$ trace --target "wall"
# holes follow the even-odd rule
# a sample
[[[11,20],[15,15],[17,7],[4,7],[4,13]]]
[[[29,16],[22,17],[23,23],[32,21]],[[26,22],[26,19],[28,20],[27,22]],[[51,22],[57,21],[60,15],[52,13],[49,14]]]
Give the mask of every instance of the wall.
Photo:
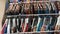
[[[5,9],[5,4],[6,0],[0,0],[0,32],[2,28],[2,21]]]

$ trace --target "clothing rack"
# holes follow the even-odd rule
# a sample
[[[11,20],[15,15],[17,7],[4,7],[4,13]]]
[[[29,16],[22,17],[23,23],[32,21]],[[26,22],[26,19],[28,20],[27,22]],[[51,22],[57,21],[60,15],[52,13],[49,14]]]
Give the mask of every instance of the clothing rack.
[[[56,22],[57,17],[55,17],[55,16],[60,16],[60,14],[59,13],[48,13],[47,14],[45,13],[44,14],[42,13],[42,14],[39,14],[39,13],[38,14],[21,14],[20,13],[18,15],[6,15],[7,18],[6,19],[8,19],[8,18],[10,19],[10,18],[13,18],[10,21],[12,21],[12,23],[15,23],[16,20],[16,23],[19,23],[17,22],[18,20],[17,19],[21,20],[21,19],[19,19],[19,17],[28,17],[30,19],[28,16],[37,16],[38,18],[35,19],[35,20],[38,19],[39,21],[40,15],[42,15],[42,16],[49,16],[49,18],[48,18],[49,20],[48,21],[49,21],[49,24],[48,25],[50,24],[50,21],[53,21],[55,19]],[[29,1],[29,2],[23,2],[21,1],[22,2],[12,3],[12,4],[19,4],[20,6],[21,4],[31,4],[32,3],[32,4],[38,4],[40,3],[44,5],[45,3],[54,3],[54,1]],[[48,32],[54,32],[55,33],[55,32],[60,32],[60,30],[52,30],[52,31],[50,29],[46,31],[38,31],[36,30],[35,32],[31,31],[31,32],[16,32],[21,34],[21,33],[25,33],[28,34],[28,33],[31,33],[32,34],[32,33],[44,33],[45,32],[45,33],[48,33]],[[23,24],[25,29],[25,26],[27,27],[26,25],[28,24],[29,25],[28,23],[28,19],[25,18],[23,18],[24,19],[24,21],[27,21],[27,23],[25,22],[24,23],[26,23],[26,25],[25,24]],[[45,24],[45,21],[44,20],[45,20],[45,18],[47,19],[47,17],[41,18],[42,20],[40,20],[39,23],[40,21],[44,21],[40,23],[44,23]],[[37,23],[37,25],[41,25],[41,24],[39,24]],[[17,31],[19,31],[19,30],[17,30],[18,28],[16,28]],[[8,9],[6,11],[8,11]],[[16,25],[18,27],[18,25]],[[19,26],[21,26],[20,24]],[[13,28],[15,28],[12,26]],[[32,26],[33,28],[34,26]],[[34,18],[31,18],[34,19]],[[32,23],[33,23],[33,20]],[[49,26],[52,27],[52,26]],[[50,16],[52,16],[50,17]],[[53,17],[51,18],[51,17]],[[52,19],[52,18],[54,18]],[[42,26],[44,26],[42,25]],[[10,4],[10,3],[9,3]],[[16,6],[15,6],[16,7]],[[54,16],[54,17],[53,16]],[[17,18],[18,17],[18,18]],[[56,19],[55,19],[56,18]],[[26,20],[25,19],[26,19]],[[51,19],[51,20],[50,19]],[[14,21],[14,22],[13,21]],[[19,22],[20,23],[20,22]],[[29,22],[30,23],[30,22]],[[35,23],[35,22],[34,22]],[[52,23],[52,22],[51,22]],[[54,22],[53,22],[54,23]],[[15,25],[15,24],[14,25]],[[30,25],[31,26],[31,25]],[[36,26],[37,27],[37,26]],[[39,26],[38,26],[39,27]],[[47,28],[47,27],[46,27]],[[32,29],[31,29],[32,30]],[[36,31],[37,31],[37,32]],[[14,33],[13,34],[14,34]],[[15,34],[16,34],[16,33]]]

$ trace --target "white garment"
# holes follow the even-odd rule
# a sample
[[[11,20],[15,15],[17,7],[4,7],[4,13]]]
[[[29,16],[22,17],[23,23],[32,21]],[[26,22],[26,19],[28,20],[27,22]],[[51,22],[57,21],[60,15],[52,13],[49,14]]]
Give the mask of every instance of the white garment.
[[[29,20],[29,18],[27,18],[26,17],[25,22],[23,33],[25,31],[27,24]]]
[[[13,18],[13,27],[17,26],[15,25],[16,23],[15,22],[15,18]]]
[[[10,34],[10,18],[7,26],[7,34]]]
[[[32,24],[32,29],[34,24],[35,19],[34,17]]]
[[[40,16],[38,19],[37,28],[39,25],[41,20]]]
[[[57,24],[55,25],[60,25],[60,15],[57,20]]]
[[[57,18],[57,24],[55,25],[60,25],[60,16]],[[59,13],[60,14],[60,10]]]

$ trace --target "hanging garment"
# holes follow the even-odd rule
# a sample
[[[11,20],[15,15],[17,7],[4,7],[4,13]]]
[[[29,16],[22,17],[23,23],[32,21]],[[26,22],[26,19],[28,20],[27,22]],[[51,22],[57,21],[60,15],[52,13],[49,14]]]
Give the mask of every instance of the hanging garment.
[[[21,26],[23,31],[24,29],[24,28],[23,17],[21,20],[21,25],[20,28]]]
[[[31,31],[33,31],[34,24],[35,18],[33,18],[32,26],[31,27]]]
[[[50,3],[46,3],[47,9],[49,9],[49,14],[51,10],[51,6]]]
[[[30,11],[29,6],[30,8],[30,4],[26,5],[28,4],[23,5],[25,6],[24,9],[24,14],[31,14]]]
[[[8,19],[6,19],[5,24],[6,22],[6,27],[4,29],[4,33],[7,33],[7,31]]]
[[[34,14],[34,6],[31,2],[30,6],[30,10],[31,14]]]
[[[60,30],[60,16],[58,16],[56,25],[55,26],[55,30]],[[59,32],[55,32],[55,34],[59,34]],[[60,15],[60,10],[59,13]]]
[[[48,28],[51,23],[52,17],[48,17],[50,18],[46,18],[45,23],[44,21],[44,25],[46,25],[46,31],[50,30]]]
[[[12,18],[13,22],[12,25],[13,23],[12,29],[12,33],[16,33],[17,32],[16,27],[16,21],[15,20],[17,19],[13,18],[13,20]]]
[[[38,5],[36,4],[34,4],[34,14],[38,14]]]
[[[17,13],[15,12],[20,12],[16,10],[18,9],[19,10],[16,3],[15,5],[14,3],[13,7],[12,11],[13,9],[13,11],[12,15],[16,15]]]
[[[24,14],[24,6],[22,6],[21,10],[21,14]]]
[[[45,14],[49,14],[49,9],[47,5],[45,5],[44,10],[45,10]],[[47,18],[49,18],[49,15],[44,16]]]
[[[50,3],[51,7],[51,9],[50,13],[58,13],[58,11],[55,5],[53,4],[55,3]]]
[[[19,19],[17,17],[16,21],[17,33],[19,32]]]
[[[18,2],[21,2],[23,0],[18,0]]]
[[[52,17],[48,15],[44,16],[46,17],[44,24],[45,26],[46,24],[46,30],[48,30],[48,26],[50,23],[50,17]],[[49,10],[48,5],[44,6],[46,7],[45,12],[45,14],[49,14]]]
[[[55,15],[50,16],[52,17],[52,20],[50,25],[49,26],[49,30],[54,30],[54,25],[56,24],[57,18]],[[51,8],[50,15],[52,13],[56,13],[56,11],[54,11],[55,9],[53,11],[53,8],[51,4],[50,2]]]
[[[51,3],[53,9],[53,13],[58,13],[56,6],[55,7],[54,3]]]
[[[17,8],[13,10],[16,10],[14,11],[14,15],[19,15],[20,7],[17,3],[15,7]]]
[[[39,3],[38,10],[38,14],[43,14],[42,9],[43,8]]]
[[[43,24],[41,28],[41,31],[46,31],[46,25],[44,24],[46,19],[44,16]]]
[[[42,3],[41,8],[41,14],[45,14],[44,5]],[[44,18],[44,15],[42,15],[42,18]]]
[[[10,18],[10,33],[12,33],[12,32],[13,20],[12,19],[14,18]]]
[[[7,10],[9,6],[8,2],[9,4],[8,0],[6,2],[5,10]]]
[[[51,9],[50,13],[53,13],[53,8],[50,2]]]
[[[36,32],[37,24],[38,20],[38,16],[34,16],[35,20],[33,26],[33,32]]]
[[[37,32],[40,31],[42,23],[39,22],[41,22],[41,18],[39,16],[38,20],[36,32],[37,30]]]
[[[42,6],[38,6],[38,14],[43,14],[43,11],[41,10],[42,8]],[[38,16],[41,18],[44,16],[40,15]]]
[[[7,34],[10,34],[10,20],[11,22],[10,18],[9,21],[7,25]]]
[[[11,15],[13,11],[12,12],[13,7],[13,3],[11,3],[10,2],[9,7],[6,12],[7,15]]]
[[[46,17],[44,17],[43,26],[42,24],[41,31],[46,31],[46,24],[45,23]],[[47,34],[47,32],[42,32],[39,34]]]
[[[19,14],[21,14],[22,7],[23,6],[19,5],[20,6],[19,9]]]
[[[60,16],[58,16],[56,26],[59,25],[60,25]],[[60,15],[60,10],[59,13]]]
[[[23,32],[27,32],[28,30],[28,22],[29,18],[27,18],[25,19],[25,23],[24,27]]]
[[[58,12],[59,12],[59,9],[58,4],[60,4],[58,1],[55,1],[54,3],[56,7]]]
[[[6,19],[4,24],[2,28],[1,34],[3,34],[7,33],[7,27],[8,19]]]
[[[31,25],[32,27],[33,17],[34,16],[29,16],[29,20],[28,27],[28,32],[31,32],[31,27],[32,29]]]

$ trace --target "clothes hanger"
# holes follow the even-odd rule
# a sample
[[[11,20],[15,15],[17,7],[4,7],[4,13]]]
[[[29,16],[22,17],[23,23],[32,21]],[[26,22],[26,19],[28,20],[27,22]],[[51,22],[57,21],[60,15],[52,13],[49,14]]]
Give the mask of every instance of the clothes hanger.
[[[38,10],[37,12],[38,8],[38,5],[36,1],[34,4],[34,14],[38,14]]]

